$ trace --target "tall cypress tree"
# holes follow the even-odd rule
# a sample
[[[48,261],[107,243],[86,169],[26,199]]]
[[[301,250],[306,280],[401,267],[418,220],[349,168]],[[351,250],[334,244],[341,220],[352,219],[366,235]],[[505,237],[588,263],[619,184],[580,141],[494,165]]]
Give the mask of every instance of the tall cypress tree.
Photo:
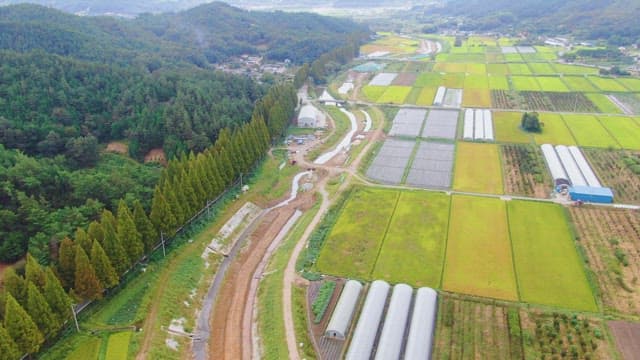
[[[114,267],[119,275],[123,274],[130,266],[130,261],[124,248],[117,234],[116,229],[113,225],[115,221],[113,215],[110,211],[105,210],[102,215],[101,221],[102,227],[104,230],[104,240],[102,247],[109,258],[111,263]]]
[[[54,315],[48,303],[38,289],[33,283],[29,282],[28,285],[28,291],[27,304],[26,308],[27,312],[38,327],[38,328],[45,338],[52,336],[60,329],[62,324],[58,322],[58,319],[54,317]]]
[[[75,294],[85,300],[91,300],[100,299],[102,296],[103,289],[93,267],[84,251],[81,247],[76,247],[76,260],[75,283],[74,290]]]
[[[13,339],[9,334],[2,324],[0,324],[0,360],[12,360],[19,359],[22,355],[19,350],[17,345]]]
[[[167,182],[162,190],[163,197],[166,201],[171,212],[174,216],[176,221],[175,226],[173,230],[176,230],[186,219],[186,215],[185,208],[189,205],[185,203],[183,207],[178,200],[176,196],[176,192],[174,190],[174,186],[175,186],[173,182]],[[187,200],[182,199],[183,203]]]
[[[180,190],[184,195],[186,199],[189,203],[189,210],[185,220],[191,218],[200,208],[200,202],[188,176],[184,170],[180,177],[179,181],[179,185],[176,189],[176,194]]]
[[[29,315],[11,294],[7,294],[4,321],[5,328],[10,336],[16,343],[21,354],[31,354],[37,352],[44,341],[43,335]]]
[[[69,289],[74,286],[75,278],[75,245],[72,240],[68,238],[64,238],[60,244],[58,254],[58,274],[60,275],[60,279],[64,288]]]
[[[104,239],[105,235],[103,227],[99,222],[95,221],[94,221],[89,224],[88,231],[88,236],[91,241],[95,240],[99,241],[104,247]],[[83,246],[85,252],[89,251]],[[89,248],[89,250],[91,245],[90,243]]]
[[[130,210],[124,201],[120,199],[118,208],[117,229],[117,235],[127,254],[129,261],[129,266],[140,259],[144,253],[144,245],[142,241],[140,233],[137,230]]]
[[[91,263],[93,266],[97,276],[101,283],[102,287],[107,289],[112,287],[118,284],[118,277],[116,272],[109,259],[98,241],[94,241],[91,250],[90,257]]]
[[[46,282],[44,289],[43,294],[54,314],[58,319],[61,324],[71,317],[71,299],[68,297],[58,279],[50,268],[47,268],[45,272]]]
[[[28,252],[26,257],[25,276],[25,280],[28,282],[33,282],[38,288],[43,289],[45,282],[45,275],[44,271],[42,267],[32,255]]]
[[[22,276],[18,275],[12,267],[10,267],[5,270],[3,282],[5,290],[10,294],[21,304],[26,304],[27,296],[27,287],[26,282]]]
[[[83,229],[79,227],[75,232],[74,241],[75,244],[82,247],[84,251],[88,253],[90,250],[92,245],[93,239],[89,237],[88,233]],[[97,236],[101,238],[96,240],[103,241],[100,231],[102,230],[100,225],[96,223],[99,226],[94,226],[93,231],[97,233]]]
[[[140,201],[136,200],[133,205],[134,207],[133,217],[136,228],[141,235],[143,243],[145,248],[145,252],[151,251],[158,240],[158,234],[155,229],[152,222],[150,221],[145,212]]]
[[[173,213],[158,186],[156,186],[152,202],[152,207],[150,217],[151,222],[153,223],[157,232],[163,232],[166,236],[172,234],[175,230],[177,225],[177,221]]]

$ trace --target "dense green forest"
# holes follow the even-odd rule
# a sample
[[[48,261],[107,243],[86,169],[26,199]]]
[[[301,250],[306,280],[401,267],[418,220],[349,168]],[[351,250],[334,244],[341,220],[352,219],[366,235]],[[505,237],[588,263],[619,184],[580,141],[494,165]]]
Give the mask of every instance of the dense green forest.
[[[474,0],[448,0],[443,8],[429,10],[428,15],[437,22],[443,15],[461,18],[443,25],[449,27],[455,24],[462,30],[495,31],[525,31],[535,34],[550,34],[555,35],[572,34],[582,39],[596,40],[601,39],[609,41],[612,45],[624,45],[635,44],[640,41],[640,23],[636,20],[640,15],[640,5],[637,1],[619,0],[525,0],[521,1],[499,0],[492,1]]]

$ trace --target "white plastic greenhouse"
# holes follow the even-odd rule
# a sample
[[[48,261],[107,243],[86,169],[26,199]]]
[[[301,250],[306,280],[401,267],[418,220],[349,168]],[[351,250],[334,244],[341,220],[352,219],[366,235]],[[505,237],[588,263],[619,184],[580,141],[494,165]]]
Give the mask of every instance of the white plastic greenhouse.
[[[433,339],[435,330],[437,309],[437,295],[436,291],[430,288],[425,287],[418,289],[414,305],[406,347],[404,360],[427,360],[431,358]]]
[[[592,187],[603,187],[587,161],[582,153],[578,147],[574,146],[569,146],[568,148],[570,152],[578,166],[588,185]]]
[[[488,141],[494,141],[494,133],[493,128],[492,115],[490,110],[483,110],[484,130],[484,139]]]
[[[568,188],[570,186],[570,182],[567,175],[553,146],[549,144],[542,144],[541,148],[554,182],[554,186],[557,188],[566,187]]]
[[[394,286],[392,295],[389,304],[379,342],[377,347],[375,360],[396,360],[400,358],[404,337],[406,327],[413,293],[413,289],[409,285],[403,284],[398,284]]]
[[[484,115],[482,110],[477,109],[475,110],[474,133],[474,139],[479,140],[483,140],[484,138]]]
[[[587,183],[573,157],[566,146],[562,145],[555,146],[556,151],[568,176],[572,186],[586,186]]]
[[[474,136],[474,110],[472,109],[468,109],[465,111],[464,120],[464,124],[463,139],[466,140],[473,140]]]
[[[390,286],[387,282],[381,280],[377,280],[372,282],[364,304],[348,350],[345,359],[348,360],[368,360],[370,358],[378,330],[383,314]]]
[[[362,285],[360,282],[353,280],[349,280],[345,284],[337,304],[325,332],[326,337],[344,340],[350,324],[362,289]]]

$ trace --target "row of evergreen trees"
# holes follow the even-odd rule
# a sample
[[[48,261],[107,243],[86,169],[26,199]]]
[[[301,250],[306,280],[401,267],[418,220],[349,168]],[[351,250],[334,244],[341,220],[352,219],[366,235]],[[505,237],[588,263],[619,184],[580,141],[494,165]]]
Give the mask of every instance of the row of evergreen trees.
[[[169,163],[155,188],[150,214],[146,214],[140,202],[135,201],[131,210],[122,199],[115,215],[108,210],[103,211],[99,221],[93,221],[86,230],[78,227],[73,238],[65,238],[58,246],[55,268],[43,268],[28,254],[24,277],[12,270],[8,271],[5,280],[5,289],[0,295],[0,311],[4,326],[0,326],[0,360],[18,358],[20,354],[30,354],[38,351],[44,340],[56,334],[71,317],[71,300],[84,301],[100,299],[106,289],[116,286],[124,274],[159,244],[159,235],[170,237],[202,210],[205,205],[219,196],[243,174],[247,173],[264,155],[272,142],[281,137],[294,114],[297,101],[295,89],[289,84],[280,84],[273,87],[255,106],[251,121],[233,130],[227,128],[221,131],[214,145],[202,153],[185,155]]]

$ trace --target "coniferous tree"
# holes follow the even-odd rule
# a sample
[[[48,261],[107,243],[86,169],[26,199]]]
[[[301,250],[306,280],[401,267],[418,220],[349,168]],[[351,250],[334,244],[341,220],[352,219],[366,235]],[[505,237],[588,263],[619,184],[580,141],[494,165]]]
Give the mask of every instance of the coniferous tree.
[[[90,258],[91,263],[101,284],[103,288],[107,289],[112,287],[118,284],[118,276],[115,270],[106,254],[98,241],[94,241],[91,249]]]
[[[188,208],[189,210],[185,219],[186,220],[192,217],[200,208],[199,204],[200,202],[193,188],[190,180],[187,174],[184,170],[180,176],[177,187],[174,188],[178,194],[178,189],[183,194],[189,205]]]
[[[147,216],[144,210],[140,201],[136,200],[133,205],[134,209],[133,215],[136,228],[140,234],[145,248],[145,252],[148,252],[152,250],[158,239],[158,235],[152,223]]]
[[[171,234],[176,229],[177,221],[171,209],[159,188],[157,185],[152,201],[152,207],[150,217],[151,222],[153,223],[157,232],[163,232],[166,236]]]
[[[4,277],[3,281],[4,289],[10,294],[21,304],[26,304],[27,294],[27,286],[26,282],[22,276],[18,275],[12,267],[10,267],[5,270]]]
[[[25,279],[27,282],[31,282],[35,284],[39,289],[43,289],[45,282],[45,274],[43,268],[31,254],[27,253],[26,259],[25,274]]]
[[[31,354],[37,352],[44,341],[43,335],[29,315],[10,293],[6,300],[4,323],[5,328],[18,347],[21,354]]]
[[[87,255],[81,247],[76,247],[76,260],[75,283],[74,290],[75,294],[84,300],[93,300],[100,299],[102,296],[103,289],[94,269],[89,260]]]
[[[74,242],[77,246],[81,246],[86,253],[90,252],[93,240],[89,236],[87,232],[82,228],[78,228],[75,233]],[[98,227],[94,226],[94,232],[98,231],[98,235],[99,233],[98,229],[102,229],[101,228],[98,223]],[[102,241],[102,238],[98,240],[98,241]],[[99,234],[98,237],[102,237]]]
[[[60,329],[62,324],[58,322],[58,319],[54,317],[54,315],[49,305],[34,283],[28,282],[27,303],[26,309],[31,318],[36,324],[38,328],[45,338],[52,336]]]
[[[71,315],[71,299],[68,297],[58,279],[50,268],[47,268],[45,272],[46,282],[44,289],[43,294],[55,316],[58,318],[59,323],[63,324]]]
[[[111,263],[119,275],[123,274],[130,266],[130,261],[124,248],[119,238],[114,225],[115,221],[113,214],[109,211],[105,210],[102,215],[101,221],[102,227],[104,230],[104,240],[102,246],[105,252],[109,258]]]
[[[117,229],[117,235],[127,254],[129,261],[129,266],[140,259],[144,253],[144,246],[140,234],[136,228],[132,213],[124,201],[120,200],[118,208],[118,215],[117,220],[118,224]]]
[[[19,350],[17,345],[4,326],[0,322],[0,360],[12,360],[19,359],[22,355]]]
[[[178,194],[182,197],[179,201],[177,196],[176,196],[175,186],[173,182],[167,182],[164,186],[162,192],[163,196],[166,201],[171,212],[174,216],[176,221],[175,226],[172,230],[176,230],[187,218],[186,212],[188,211],[188,204],[186,198],[183,197],[183,192],[179,191]],[[172,231],[171,235],[174,233]],[[179,188],[176,190],[180,190]]]
[[[103,226],[98,222],[94,221],[89,224],[87,235],[91,241],[95,240],[99,241],[104,247],[104,239],[105,235]],[[83,247],[85,251],[85,252],[90,251]],[[91,245],[90,243],[89,247],[89,249]]]
[[[75,245],[72,240],[68,238],[64,238],[60,244],[58,254],[58,273],[60,277],[61,282],[64,288],[69,289],[74,286],[75,278]]]

